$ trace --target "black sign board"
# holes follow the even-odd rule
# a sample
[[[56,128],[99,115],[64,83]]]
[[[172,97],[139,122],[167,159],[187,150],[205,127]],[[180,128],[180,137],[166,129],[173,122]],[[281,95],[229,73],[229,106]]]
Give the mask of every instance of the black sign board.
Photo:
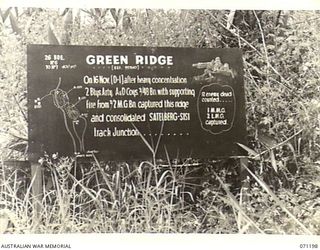
[[[150,147],[157,150],[157,157],[165,157],[165,147],[171,157],[184,157],[201,158],[235,156],[243,154],[236,142],[245,144],[246,138],[245,105],[241,50],[235,49],[171,48],[83,46],[29,45],[27,54],[28,80],[29,152],[35,154],[46,152],[51,153],[57,152],[61,155],[69,155],[94,151],[111,159],[136,159],[151,156]]]

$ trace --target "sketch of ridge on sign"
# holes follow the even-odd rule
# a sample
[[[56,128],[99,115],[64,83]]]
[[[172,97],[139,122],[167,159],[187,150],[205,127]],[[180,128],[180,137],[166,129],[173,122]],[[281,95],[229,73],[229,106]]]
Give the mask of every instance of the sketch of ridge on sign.
[[[36,100],[41,108],[41,101],[47,97],[52,96],[53,100],[53,103],[56,108],[60,110],[63,116],[65,128],[69,135],[72,141],[74,153],[79,152],[85,152],[85,135],[87,128],[88,123],[86,117],[77,109],[76,105],[81,101],[85,99],[85,97],[80,98],[76,103],[71,104],[68,95],[74,88],[71,89],[67,92],[60,88],[61,82],[61,77],[59,77],[59,81],[57,85],[54,89],[50,90],[48,94]],[[76,126],[78,126],[81,120],[82,120],[84,124],[82,131],[79,136]],[[72,128],[70,128],[69,122],[70,120],[72,124]],[[77,146],[77,142],[78,140],[79,148]]]

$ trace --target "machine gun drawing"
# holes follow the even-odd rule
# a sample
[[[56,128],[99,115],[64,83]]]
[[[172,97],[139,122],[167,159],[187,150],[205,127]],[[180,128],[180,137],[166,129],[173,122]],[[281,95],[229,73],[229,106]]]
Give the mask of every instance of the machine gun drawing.
[[[194,67],[198,69],[204,69],[204,73],[202,75],[194,76],[195,81],[196,80],[208,80],[214,78],[217,74],[221,74],[226,76],[230,76],[234,78],[236,74],[232,69],[231,70],[228,63],[222,63],[220,57],[217,57],[209,62],[201,62],[193,64],[191,65]]]

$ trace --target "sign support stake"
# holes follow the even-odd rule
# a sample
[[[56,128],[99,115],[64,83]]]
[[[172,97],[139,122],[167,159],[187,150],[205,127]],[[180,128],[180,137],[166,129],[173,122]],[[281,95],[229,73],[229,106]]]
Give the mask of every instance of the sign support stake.
[[[41,218],[41,214],[42,204],[41,206],[43,194],[42,189],[43,185],[42,180],[42,165],[39,163],[31,162],[31,170],[32,190],[32,197],[33,211],[32,228],[35,229],[39,223]]]
[[[242,202],[246,202],[248,201],[247,190],[248,190],[250,186],[248,181],[247,180],[248,174],[244,166],[248,166],[248,157],[242,157],[244,158],[240,158],[240,164],[241,180],[242,198]]]
[[[248,157],[243,157],[241,158],[240,159],[240,166],[241,188],[240,194],[241,194],[240,202],[240,206],[244,205],[249,202],[248,189],[250,188],[250,184],[247,179],[248,175],[248,173],[244,166],[248,166]],[[244,226],[246,225],[240,222],[240,227]]]

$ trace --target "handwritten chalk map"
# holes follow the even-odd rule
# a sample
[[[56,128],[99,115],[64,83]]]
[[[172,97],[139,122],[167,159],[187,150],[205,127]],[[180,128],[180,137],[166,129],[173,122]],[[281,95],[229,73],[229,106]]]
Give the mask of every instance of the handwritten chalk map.
[[[53,105],[60,110],[63,116],[65,128],[69,135],[72,141],[74,152],[85,152],[85,135],[88,123],[86,118],[84,114],[80,114],[80,112],[76,106],[79,102],[87,98],[84,97],[79,97],[77,103],[70,103],[68,94],[77,87],[74,86],[67,92],[60,88],[61,84],[61,77],[59,77],[59,81],[55,89],[50,90],[48,94],[40,98],[35,99],[36,106],[35,104],[34,108],[36,109],[42,107],[41,103],[43,99],[50,96],[52,97]],[[82,129],[81,136],[79,135],[78,131],[79,124],[82,120],[84,124]],[[78,146],[77,144],[78,141]]]

